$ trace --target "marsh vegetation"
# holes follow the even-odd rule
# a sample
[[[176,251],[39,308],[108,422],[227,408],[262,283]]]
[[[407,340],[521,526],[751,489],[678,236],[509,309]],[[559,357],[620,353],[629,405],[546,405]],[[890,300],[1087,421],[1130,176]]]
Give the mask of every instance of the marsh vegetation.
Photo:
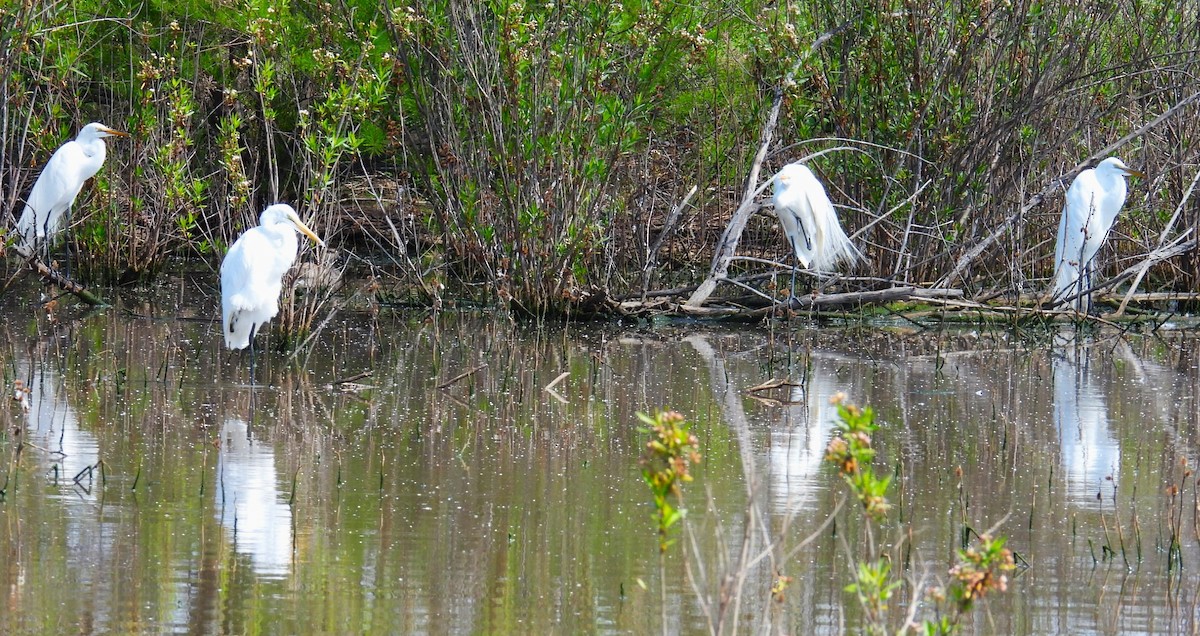
[[[331,268],[354,264],[387,300],[428,305],[469,300],[540,314],[593,309],[606,299],[702,281],[722,229],[747,192],[785,163],[836,148],[813,162],[868,262],[834,288],[860,290],[911,284],[961,287],[970,299],[1041,292],[1048,283],[1063,182],[1085,163],[1115,152],[1150,176],[1136,185],[1103,259],[1106,279],[1186,235],[1198,223],[1189,192],[1195,176],[1200,9],[1188,2],[1087,5],[1028,2],[978,2],[947,6],[915,3],[492,3],[258,2],[11,2],[0,10],[0,198],[6,211],[17,208],[43,161],[84,122],[98,119],[133,133],[82,197],[70,239],[90,281],[154,281],[171,258],[198,257],[214,268],[224,250],[267,204],[285,200],[344,253],[326,257]],[[1188,295],[1198,281],[1193,241],[1150,269],[1142,289]],[[751,217],[738,254],[782,262],[788,251],[769,213]],[[763,273],[761,261],[736,261],[730,276]]]

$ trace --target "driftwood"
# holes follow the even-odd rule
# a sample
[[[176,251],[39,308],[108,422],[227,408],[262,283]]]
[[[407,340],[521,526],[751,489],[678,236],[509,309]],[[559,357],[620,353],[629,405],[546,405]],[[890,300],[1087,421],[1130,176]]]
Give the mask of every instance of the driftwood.
[[[700,317],[725,318],[759,318],[781,310],[803,311],[824,310],[833,310],[894,302],[923,302],[942,299],[960,299],[964,296],[962,290],[937,288],[930,289],[911,286],[903,286],[879,290],[798,296],[778,304],[756,307],[698,307],[687,304],[671,305],[662,300],[658,301],[656,309],[670,310],[677,313]],[[630,313],[639,308],[634,303],[622,303],[622,309]]]
[[[775,303],[761,304],[761,298],[747,295],[739,299],[724,299],[723,304],[695,307],[661,296],[643,302],[632,299],[610,302],[609,309],[614,313],[625,315],[683,315],[701,318],[742,320],[756,320],[788,313],[821,313],[831,316],[856,316],[863,307],[899,303],[901,307],[889,309],[889,316],[908,321],[918,328],[925,328],[940,322],[1035,321],[1053,323],[1073,323],[1088,322],[1120,328],[1121,323],[1164,322],[1168,319],[1177,324],[1200,324],[1200,318],[1190,319],[1157,311],[1136,311],[1127,316],[1120,312],[1101,315],[1080,313],[1072,308],[1048,307],[1045,295],[1026,294],[1004,298],[1003,292],[985,292],[973,299],[966,298],[962,290],[951,288],[924,288],[912,286],[898,286],[877,290],[824,294],[802,295]],[[1114,306],[1121,305],[1127,294],[1103,293],[1121,282],[1132,278],[1144,263],[1138,263],[1117,276],[1097,284],[1092,290],[1098,303]],[[1128,299],[1136,304],[1200,301],[1200,292],[1155,292],[1129,294]],[[1176,242],[1148,255],[1146,260],[1152,263],[1167,259],[1195,248],[1197,240]],[[924,319],[936,322],[917,322]],[[649,292],[652,297],[659,292]]]
[[[900,301],[917,301],[933,299],[963,298],[962,290],[937,288],[929,289],[910,286],[903,286],[879,290],[803,296],[797,296],[789,299],[790,302],[784,304],[786,308],[803,310],[813,308],[856,306],[877,304]]]
[[[16,245],[13,249],[26,262],[30,269],[34,271],[45,280],[56,285],[75,296],[80,300],[91,306],[106,306],[105,301],[88,290],[82,285],[68,278],[42,261],[30,247],[22,245]]]

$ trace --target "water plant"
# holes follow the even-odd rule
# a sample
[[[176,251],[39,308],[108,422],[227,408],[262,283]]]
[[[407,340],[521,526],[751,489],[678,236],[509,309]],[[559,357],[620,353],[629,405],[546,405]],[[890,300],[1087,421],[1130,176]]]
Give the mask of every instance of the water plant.
[[[886,495],[892,477],[876,475],[874,468],[875,450],[872,445],[872,435],[878,428],[873,410],[845,403],[845,395],[839,394],[832,398],[838,409],[839,421],[836,425],[836,433],[827,446],[826,460],[835,466],[853,496],[860,504],[866,535],[866,557],[855,562],[854,581],[846,586],[846,591],[855,594],[864,613],[864,632],[872,634],[889,634],[889,614],[895,593],[905,582],[892,571],[893,559],[875,545],[873,524],[883,521],[890,507]],[[898,633],[906,633],[912,630],[929,635],[958,633],[977,602],[990,593],[1007,589],[1008,573],[1016,568],[1013,552],[1005,547],[1006,538],[985,533],[978,536],[978,546],[959,548],[955,564],[948,571],[950,582],[944,587],[931,587],[926,595],[933,603],[935,616],[918,625],[913,621],[917,607],[916,598],[910,599],[909,612]],[[855,552],[846,545],[847,555]],[[919,591],[920,584],[912,586]]]
[[[924,621],[920,631],[928,635],[958,633],[977,602],[990,593],[1007,591],[1008,573],[1016,569],[1014,556],[1011,550],[1005,547],[1006,537],[994,537],[986,533],[978,537],[978,546],[958,550],[956,564],[949,570],[950,584],[946,587],[932,587],[927,595],[934,603],[935,618]]]
[[[657,411],[651,415],[639,412],[638,417],[645,425],[642,431],[649,434],[641,460],[641,471],[643,479],[651,491],[655,508],[654,517],[658,534],[660,553],[665,553],[674,540],[669,538],[670,531],[687,513],[682,506],[683,498],[682,484],[692,481],[690,466],[701,461],[697,438],[690,431],[690,427],[683,415],[675,411]]]
[[[668,548],[675,542],[670,537],[671,530],[686,516],[686,510],[683,506],[683,484],[692,481],[691,466],[701,461],[697,438],[690,431],[690,426],[682,414],[676,411],[660,410],[650,415],[640,412],[636,415],[645,426],[641,431],[649,435],[641,459],[641,475],[652,493],[659,552],[659,573],[662,629],[664,633],[668,633],[666,556]]]

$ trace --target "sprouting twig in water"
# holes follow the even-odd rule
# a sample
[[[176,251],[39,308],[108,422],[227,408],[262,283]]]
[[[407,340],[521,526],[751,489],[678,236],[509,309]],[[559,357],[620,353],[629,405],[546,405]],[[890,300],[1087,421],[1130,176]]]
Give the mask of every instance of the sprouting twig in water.
[[[100,470],[102,486],[106,483],[106,479],[104,475],[104,465],[102,460],[95,464],[86,466],[73,477],[73,483],[87,493],[91,495],[91,481],[96,470]],[[86,475],[89,484],[84,485],[83,481]]]
[[[371,377],[373,373],[372,369],[367,371],[364,371],[346,378],[334,380],[331,384],[338,385],[352,383],[367,377]]]
[[[435,389],[444,389],[473,374],[487,367],[487,364],[483,364],[460,374],[436,386]]]

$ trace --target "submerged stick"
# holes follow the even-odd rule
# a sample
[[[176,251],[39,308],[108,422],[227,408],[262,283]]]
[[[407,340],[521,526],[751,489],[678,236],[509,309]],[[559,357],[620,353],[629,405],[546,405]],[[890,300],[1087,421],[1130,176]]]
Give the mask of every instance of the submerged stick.
[[[435,387],[437,389],[444,389],[473,374],[487,367],[487,363],[474,368],[459,374],[440,384]]]
[[[339,385],[357,382],[359,380],[373,376],[373,370],[367,370],[345,378],[335,380],[330,384],[335,385]]]

